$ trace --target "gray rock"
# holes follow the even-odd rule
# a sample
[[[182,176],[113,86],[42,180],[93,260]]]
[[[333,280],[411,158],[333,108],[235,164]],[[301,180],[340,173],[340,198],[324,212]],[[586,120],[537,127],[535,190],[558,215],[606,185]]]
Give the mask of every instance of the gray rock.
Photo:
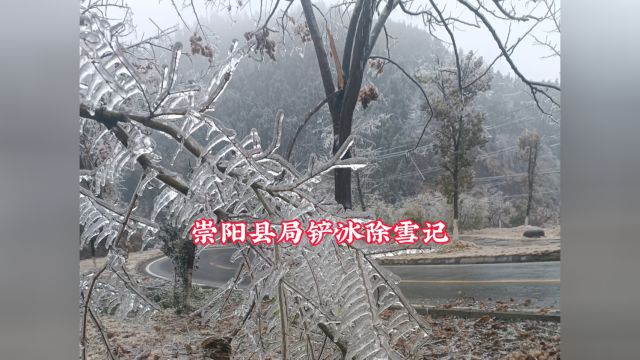
[[[543,237],[546,235],[545,234],[544,230],[540,229],[529,229],[525,231],[524,230],[523,236],[529,238],[536,238]]]

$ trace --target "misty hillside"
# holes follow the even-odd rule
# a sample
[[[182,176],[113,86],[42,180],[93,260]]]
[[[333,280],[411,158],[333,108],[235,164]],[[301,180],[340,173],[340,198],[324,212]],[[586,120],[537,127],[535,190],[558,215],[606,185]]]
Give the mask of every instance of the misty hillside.
[[[356,155],[370,158],[370,165],[358,174],[364,202],[374,207],[384,204],[396,204],[400,206],[421,194],[436,192],[438,188],[439,160],[432,150],[434,135],[432,126],[428,127],[419,147],[408,158],[407,151],[415,147],[426,120],[425,101],[418,87],[393,64],[387,63],[379,74],[373,69],[368,70],[362,86],[373,85],[380,96],[365,109],[358,104],[354,118],[354,133],[360,137],[355,148]],[[534,198],[540,209],[533,223],[557,223],[559,214],[559,144],[560,126],[541,114],[525,85],[512,76],[491,71],[491,89],[478,97],[478,108],[487,115],[484,124],[489,143],[480,152],[475,165],[474,188],[468,192],[469,199],[498,201],[500,207],[514,208],[516,213],[521,212],[526,193],[526,162],[518,158],[518,138],[525,129],[536,129],[543,139],[538,166],[540,173]],[[294,134],[308,112],[324,99],[313,46],[295,34],[285,37],[285,44],[278,43],[274,61],[266,56],[243,61],[221,98],[215,112],[216,117],[238,133],[239,139],[247,135],[255,127],[265,145],[272,139],[276,111],[282,109],[285,115],[283,139],[278,153],[284,156]],[[391,21],[387,25],[390,57],[415,79],[434,67],[437,62],[451,61],[453,55],[422,29]],[[326,158],[331,154],[331,123],[328,110],[326,105],[311,118],[297,140],[290,160],[300,168],[304,168],[311,152]],[[218,57],[223,58],[229,43],[254,27],[250,21],[241,19],[231,23],[227,17],[210,21],[210,28],[217,33],[215,62]],[[163,159],[184,172],[189,166],[188,157],[180,151],[174,159]],[[386,42],[382,38],[372,55],[387,56]],[[333,33],[339,53],[343,46],[343,32]],[[190,60],[204,71],[209,64],[201,58],[194,57]],[[183,29],[175,39],[188,44],[190,35]],[[502,219],[502,225],[523,221],[518,214],[511,218]],[[159,146],[175,146],[160,137]],[[204,138],[204,133],[195,133],[196,138]],[[190,73],[184,73],[185,78],[195,77]],[[484,59],[485,66],[494,59]],[[273,34],[279,42],[281,34]],[[332,28],[341,29],[337,23]],[[354,184],[354,193],[359,188]]]

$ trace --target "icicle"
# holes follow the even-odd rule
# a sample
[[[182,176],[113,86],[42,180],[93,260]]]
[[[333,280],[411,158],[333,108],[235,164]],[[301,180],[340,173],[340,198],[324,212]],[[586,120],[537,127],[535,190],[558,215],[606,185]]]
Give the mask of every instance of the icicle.
[[[79,81],[82,82],[84,78],[93,73],[94,67],[93,63],[85,57],[82,57],[83,63],[81,64],[80,71]]]
[[[180,103],[181,102],[185,100],[185,97],[177,94],[174,97],[172,94],[172,98],[170,102],[168,102],[168,108],[171,109],[172,109],[178,106]]]
[[[122,174],[122,170],[125,166],[131,157],[130,152],[126,148],[122,148],[122,150],[116,154],[116,155],[113,159],[109,164],[108,172],[107,173],[106,178],[112,181]]]
[[[144,154],[149,154],[153,152],[156,148],[156,144],[154,140],[150,137],[143,134],[139,129],[135,128],[130,138],[129,144],[129,149],[136,159],[140,156]]]
[[[101,242],[110,237],[114,237],[116,233],[108,226],[104,226],[101,232],[96,236],[96,240],[95,241],[94,246],[99,246]],[[112,240],[108,242],[112,242]]]
[[[80,39],[82,40],[90,46],[92,47],[98,45],[101,41],[101,37],[97,34],[93,32],[81,32],[80,35]]]
[[[165,67],[162,81],[161,90],[156,99],[153,105],[154,108],[159,107],[166,99],[169,92],[173,86],[176,78],[182,49],[182,42],[176,42],[172,49],[172,56],[170,64],[168,68]]]
[[[94,49],[93,54],[93,58],[95,59],[99,59],[107,56],[112,53],[111,52],[111,48],[108,43],[103,43],[98,47]]]
[[[231,160],[225,171],[228,172],[232,171],[232,170],[241,165],[247,162],[247,161],[244,157],[240,156],[236,156],[232,163]]]
[[[127,69],[129,75],[135,80],[136,84],[140,91],[144,93],[146,87],[144,83],[140,77],[139,77],[137,72],[134,68],[129,62],[126,56],[122,52],[120,45],[116,42],[115,46],[113,47],[120,61],[122,66]]]
[[[92,141],[92,145],[90,149],[89,148],[89,153],[93,153],[95,146],[98,144],[102,137],[108,133],[110,133],[110,131],[105,129],[95,138]]]
[[[142,238],[143,242],[141,247],[141,251],[147,248],[148,243],[152,240],[154,239],[156,231],[152,230],[153,229],[149,227],[145,227],[143,231]]]
[[[203,95],[202,100],[198,106],[200,108],[213,104],[215,101],[221,94],[228,84],[229,77],[230,77],[237,67],[239,63],[244,56],[241,51],[233,55],[225,65],[218,72],[212,79],[206,91]],[[216,91],[222,83],[224,81],[226,82],[220,90],[221,91]]]
[[[308,176],[310,176],[313,172],[314,167],[317,161],[317,157],[315,153],[312,153],[310,156],[306,174]]]
[[[162,209],[173,200],[178,196],[178,193],[171,188],[167,187],[162,192],[156,199],[153,210],[151,216],[151,220],[155,222],[155,220]]]
[[[106,105],[106,109],[109,110],[113,110],[118,106],[125,100],[124,95],[121,95],[113,92],[111,98]]]
[[[186,115],[183,123],[181,127],[181,131],[184,137],[184,138],[188,138],[204,124],[201,118],[201,114],[196,112],[192,110],[189,110]]]
[[[224,141],[227,141],[227,136],[223,134],[219,134],[210,142],[208,143],[206,148],[205,149],[204,154],[208,154],[216,145]]]
[[[95,217],[99,215],[99,213],[91,204],[91,206],[87,208],[87,210],[82,213],[81,214],[79,218],[79,223],[84,226],[90,225],[87,223],[87,219],[91,218],[95,220]]]
[[[79,131],[80,135],[82,135],[84,131],[84,128],[87,122],[88,121],[84,118],[80,118],[79,125]]]
[[[230,47],[228,50],[228,54],[229,56],[233,54],[237,50],[239,42],[237,39],[233,39]]]
[[[236,151],[236,147],[232,144],[228,144],[228,145],[219,151],[216,155],[213,160],[213,163],[217,163],[216,164],[226,155],[230,152],[232,151]]]
[[[132,237],[138,232],[134,230],[136,229],[128,229],[127,233],[126,242],[129,244],[133,243],[132,242]]]
[[[109,222],[107,219],[101,216],[96,216],[90,224],[85,224],[85,229],[84,230],[81,237],[81,246],[84,247],[97,233],[100,228],[108,224]],[[89,225],[88,228],[86,225]]]
[[[92,101],[91,102],[91,107],[96,108],[98,107],[98,104],[104,95],[108,93],[111,89],[111,87],[105,82],[101,82],[100,86],[99,87],[95,92],[96,93],[91,94]]]
[[[170,162],[170,166],[174,166],[175,161],[182,150],[184,145],[184,138],[182,138],[177,149],[172,158]]]
[[[147,190],[147,185],[158,175],[158,171],[152,168],[147,170],[143,180],[139,185],[137,192],[137,193],[140,197],[146,188]]]
[[[87,101],[89,102],[93,102],[93,95],[96,91],[101,83],[102,80],[100,76],[94,75],[91,81],[88,86],[87,92],[86,93]]]
[[[211,134],[215,131],[219,131],[218,127],[217,126],[214,121],[212,121],[209,119],[205,117],[204,121],[206,122],[209,127],[205,139],[207,141],[209,141]]]

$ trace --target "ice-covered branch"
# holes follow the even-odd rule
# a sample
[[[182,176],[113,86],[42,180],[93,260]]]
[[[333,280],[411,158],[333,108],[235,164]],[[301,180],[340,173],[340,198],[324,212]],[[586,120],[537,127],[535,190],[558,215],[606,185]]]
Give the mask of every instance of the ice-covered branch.
[[[277,185],[265,186],[257,184],[256,186],[261,189],[271,192],[276,192],[291,191],[301,186],[321,174],[336,168],[346,168],[357,169],[366,166],[366,159],[362,158],[356,158],[342,159],[354,143],[354,137],[350,136],[333,156],[330,160],[315,167],[310,168],[308,172],[304,177],[297,179],[293,182],[285,185]]]
[[[549,113],[543,108],[537,95],[541,94],[555,105],[559,107],[559,103],[550,95],[547,93],[546,89],[551,89],[560,92],[561,90],[560,86],[548,83],[544,83],[530,80],[523,75],[512,59],[510,53],[506,48],[493,26],[481,11],[464,0],[457,0],[480,19],[490,33],[494,40],[510,67],[519,79],[528,86],[539,110],[545,114],[549,115]]]
[[[80,187],[80,194],[87,197],[93,202],[112,213],[120,217],[124,217],[127,211],[122,209],[117,209],[114,205],[102,199],[96,197],[87,189]],[[157,224],[149,220],[135,215],[130,215],[130,219],[138,223],[141,223],[150,227],[157,227]]]

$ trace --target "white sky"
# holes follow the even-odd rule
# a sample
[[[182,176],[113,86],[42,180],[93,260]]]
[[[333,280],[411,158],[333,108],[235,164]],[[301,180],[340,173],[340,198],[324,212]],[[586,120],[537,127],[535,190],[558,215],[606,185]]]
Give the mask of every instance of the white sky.
[[[542,58],[550,54],[550,50],[535,44],[533,38],[526,38],[519,44],[512,57],[521,72],[528,78],[532,80],[555,80],[560,78],[560,59],[556,56],[549,58]],[[134,21],[137,27],[138,36],[156,34],[156,28],[149,19],[153,19],[155,23],[164,28],[177,24],[183,26],[170,0],[129,0],[128,2],[134,14]],[[484,57],[485,62],[490,62],[499,54],[499,50],[489,32],[485,28],[481,29],[457,26],[454,30],[458,47],[467,51],[471,50]],[[217,12],[225,16],[228,11],[205,6],[205,0],[194,0],[194,4],[198,12],[198,17],[202,20]],[[444,15],[458,16],[471,13],[463,6],[454,1],[441,1],[437,3],[447,5],[443,11]],[[511,22],[512,26],[509,45],[516,41],[532,24],[532,22]],[[548,23],[545,28],[540,26],[532,31],[533,35],[542,40],[549,36],[555,43],[559,44],[559,36],[549,32],[550,28]],[[509,27],[506,21],[496,19],[488,17],[502,40],[506,39]],[[421,25],[421,20],[408,16],[397,9],[392,13],[391,20]],[[257,19],[259,2],[249,3],[243,14]],[[494,69],[512,74],[510,67],[505,60],[501,59],[494,65]],[[190,26],[195,23],[193,11],[189,8],[182,11],[182,16]],[[440,39],[449,40],[446,30],[442,29],[436,34]],[[174,0],[176,5],[182,10],[182,0]],[[466,15],[463,20],[473,22],[473,16]],[[238,37],[247,29],[237,29]],[[336,3],[332,0],[325,0],[326,4]],[[269,4],[271,0],[267,0],[264,4]],[[283,3],[279,6],[284,9]]]

